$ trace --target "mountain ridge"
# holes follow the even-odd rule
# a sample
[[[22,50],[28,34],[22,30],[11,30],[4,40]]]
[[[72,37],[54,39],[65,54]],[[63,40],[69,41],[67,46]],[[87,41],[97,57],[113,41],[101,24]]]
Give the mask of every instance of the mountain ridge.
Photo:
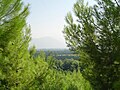
[[[32,38],[31,43],[30,41],[30,46],[34,46],[32,45],[36,46],[37,49],[50,49],[63,48],[67,48],[65,43],[63,40],[63,42],[54,38],[50,37],[42,37],[40,38]]]

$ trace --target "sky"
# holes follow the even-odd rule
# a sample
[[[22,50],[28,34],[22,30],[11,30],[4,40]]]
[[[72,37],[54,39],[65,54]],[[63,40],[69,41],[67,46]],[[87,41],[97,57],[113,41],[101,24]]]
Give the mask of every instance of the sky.
[[[30,24],[31,28],[32,39],[33,38],[38,38],[47,37],[51,37],[61,41],[61,42],[65,42],[64,37],[62,32],[64,28],[65,22],[65,18],[66,14],[70,11],[73,11],[73,7],[74,3],[78,0],[22,0],[26,3],[24,4],[29,3],[30,5],[30,15],[28,16],[27,23]],[[92,4],[93,3],[92,0],[84,0],[87,1]]]

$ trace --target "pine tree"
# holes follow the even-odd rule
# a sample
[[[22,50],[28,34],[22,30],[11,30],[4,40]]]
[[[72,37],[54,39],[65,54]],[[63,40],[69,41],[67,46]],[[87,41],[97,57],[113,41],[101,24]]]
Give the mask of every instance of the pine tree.
[[[98,3],[93,6],[88,6],[88,4],[84,4],[84,1],[82,0],[77,0],[79,1],[75,4],[74,5],[74,12],[77,20],[74,23],[71,13],[68,13],[66,20],[67,24],[64,29],[64,33],[67,45],[71,48],[70,49],[77,52],[80,56],[81,67],[81,71],[83,75],[91,84],[95,90],[114,90],[116,88],[120,88],[118,83],[120,83],[120,4],[119,0],[96,0],[97,2]]]
[[[29,15],[28,6],[24,6],[22,0],[0,0],[0,90],[21,90],[28,89],[32,88],[34,90],[34,89],[39,87],[40,86],[35,86],[42,84],[42,80],[44,80],[45,74],[46,73],[45,71],[47,68],[47,64],[39,57],[34,58],[34,50],[36,49],[32,48],[30,52],[28,49],[30,39],[30,28],[26,23],[26,17]],[[41,82],[38,84],[38,83],[36,84],[36,82]],[[31,53],[32,51],[33,53]]]
[[[28,10],[28,6],[23,8],[23,10],[20,9],[23,7],[23,2],[22,4],[21,0],[2,0],[0,3],[1,8],[0,13],[0,46],[1,50],[0,57],[0,68],[1,74],[2,74],[0,78],[1,78],[1,88],[9,89],[10,88],[17,87],[19,84],[21,80],[22,82],[22,77],[19,77],[20,73],[25,66],[25,63],[27,63],[24,59],[27,57],[28,53],[27,54],[28,48],[28,43],[30,39],[29,36],[30,35],[29,32],[30,31],[28,27],[27,29],[25,18],[26,20],[27,15],[29,14]]]

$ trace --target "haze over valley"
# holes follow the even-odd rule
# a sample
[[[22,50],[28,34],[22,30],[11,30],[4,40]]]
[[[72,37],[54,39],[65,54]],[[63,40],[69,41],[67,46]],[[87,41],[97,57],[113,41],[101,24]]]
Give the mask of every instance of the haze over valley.
[[[63,49],[67,48],[66,45],[65,41],[63,41],[56,39],[52,37],[43,37],[41,38],[32,38],[30,45],[32,46],[35,45],[37,49]]]

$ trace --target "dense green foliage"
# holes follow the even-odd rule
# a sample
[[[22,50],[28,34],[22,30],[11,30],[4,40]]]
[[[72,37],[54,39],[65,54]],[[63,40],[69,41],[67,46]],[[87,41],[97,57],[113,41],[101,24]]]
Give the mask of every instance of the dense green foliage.
[[[64,31],[65,38],[67,43],[71,50],[76,51],[80,56],[81,65],[83,68],[82,74],[91,84],[95,90],[119,90],[120,88],[120,1],[118,0],[96,0],[97,3],[93,6],[89,6],[86,4],[84,4],[83,0],[77,0],[79,1],[75,4],[74,5],[74,11],[76,18],[77,16],[76,21],[74,21],[71,14],[69,12],[66,18],[67,25],[65,26]]]
[[[82,75],[79,70],[76,69],[79,69],[74,67],[78,64],[78,62],[75,66],[74,64],[78,61],[74,60],[57,60],[54,56],[50,55],[49,57],[48,55],[46,59],[44,59],[48,64],[49,66],[47,67],[49,67],[47,71],[48,71],[48,72],[45,78],[44,82],[40,88],[40,90],[42,89],[43,90],[92,90],[92,89],[88,81],[83,78]],[[46,56],[44,52],[42,50],[40,53],[40,57],[44,57]],[[66,66],[70,65],[69,66],[69,67]],[[66,62],[68,63],[65,63]]]
[[[44,90],[92,90],[92,89],[88,81],[85,80],[82,76],[80,72],[75,72],[75,71],[72,73],[68,72],[64,73],[65,72],[59,72],[55,70],[50,70],[50,74],[45,78],[47,79],[44,85],[43,86]]]
[[[45,53],[38,53],[40,54],[36,56],[35,54],[36,52],[35,47],[33,47],[28,50],[29,43],[30,39],[30,28],[27,26],[26,21],[26,17],[29,15],[28,6],[24,6],[22,0],[0,0],[0,90],[81,90],[91,90],[91,86],[90,86],[89,82],[84,79],[79,71],[77,72],[74,70],[72,70],[73,72],[58,70],[59,69],[54,68],[55,64],[54,59],[52,56],[48,56],[46,59]]]
[[[30,30],[28,26],[26,24],[26,18],[29,13],[28,10],[28,6],[23,6],[23,2],[22,4],[21,0],[1,0],[0,3],[0,90],[17,90],[28,89],[29,87],[28,88],[29,84],[31,87],[31,83],[37,79],[35,78],[41,77],[46,69],[47,69],[47,64],[44,62],[43,62],[41,58],[38,58],[38,57],[33,60],[32,52],[31,55],[28,50],[28,47],[30,39]],[[31,52],[35,50],[33,49],[31,49]],[[42,80],[43,79],[39,80],[42,81]],[[42,69],[42,73],[41,71]]]

